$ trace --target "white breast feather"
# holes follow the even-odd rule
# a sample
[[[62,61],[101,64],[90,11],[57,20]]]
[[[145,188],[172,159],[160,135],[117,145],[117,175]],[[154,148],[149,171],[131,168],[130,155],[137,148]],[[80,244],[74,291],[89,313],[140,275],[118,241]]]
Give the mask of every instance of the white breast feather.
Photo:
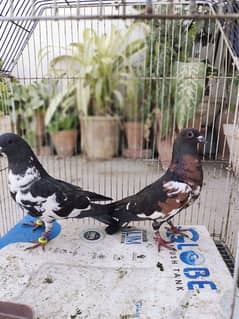
[[[56,200],[56,194],[53,194],[47,198],[39,196],[33,197],[31,193],[26,190],[35,182],[40,179],[40,174],[36,167],[30,167],[25,172],[24,176],[13,174],[10,169],[8,177],[9,183],[9,187],[11,192],[16,194],[15,199],[17,203],[21,205],[25,201],[31,202],[34,207],[40,212],[56,210],[60,209],[60,205]]]
[[[9,187],[11,192],[16,194],[15,200],[19,204],[23,206],[27,206],[22,204],[24,201],[28,201],[33,204],[29,206],[34,206],[37,210],[43,214],[43,217],[49,214],[54,218],[59,219],[59,217],[54,211],[61,209],[61,205],[57,202],[55,193],[50,196],[46,198],[39,196],[33,197],[30,191],[29,192],[25,191],[36,181],[40,179],[40,174],[35,167],[31,167],[26,170],[24,176],[13,174],[10,169],[8,177],[9,183]],[[86,211],[91,209],[91,204],[87,208],[83,209],[75,209],[66,217],[75,217],[80,215],[81,211]]]
[[[29,187],[32,183],[40,179],[40,174],[36,167],[31,167],[27,169],[24,175],[24,176],[13,174],[11,170],[9,171],[8,178],[9,186],[10,190],[12,193],[16,193],[20,190],[24,190]]]
[[[192,189],[188,184],[175,181],[170,181],[166,183],[162,186],[168,191],[167,195],[170,196],[176,195],[180,193],[188,193],[192,192]],[[170,191],[173,190],[175,191]]]
[[[42,203],[42,207],[44,211],[50,211],[50,212],[59,210],[61,207],[57,201],[56,198],[56,194],[52,194],[54,195],[49,196],[46,201],[47,202]]]
[[[46,198],[39,196],[33,197],[31,193],[30,192],[24,193],[23,193],[20,191],[19,190],[16,194],[16,202],[21,205],[25,202],[23,201],[28,201],[32,203],[31,207],[32,206],[34,206],[39,212],[52,211],[54,210],[55,211],[59,210],[61,208],[60,204],[56,201],[56,194],[52,194],[52,195]],[[24,206],[28,206],[26,205],[24,205]]]
[[[148,216],[142,213],[143,214],[137,214],[138,217],[145,218],[156,219],[160,219],[164,217],[165,216],[162,212],[156,211],[155,211],[149,216]]]

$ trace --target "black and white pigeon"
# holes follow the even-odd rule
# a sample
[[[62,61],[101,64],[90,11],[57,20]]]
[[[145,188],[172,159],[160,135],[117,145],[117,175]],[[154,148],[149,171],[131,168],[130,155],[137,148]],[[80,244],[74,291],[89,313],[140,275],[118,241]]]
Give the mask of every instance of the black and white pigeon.
[[[92,217],[100,221],[113,226],[115,222],[111,216],[104,215],[104,205],[93,203],[95,201],[104,201],[111,200],[111,198],[92,192],[84,190],[80,187],[51,177],[42,166],[30,147],[25,140],[18,135],[12,133],[0,134],[0,153],[4,153],[8,159],[8,183],[10,191],[12,197],[22,209],[26,210],[32,217],[38,217],[38,221],[26,225],[34,226],[34,229],[45,225],[45,230],[34,246],[27,248],[30,249],[40,246],[44,247],[49,240],[53,222],[58,219]]]
[[[203,182],[203,173],[200,159],[197,148],[197,143],[205,143],[205,140],[198,130],[190,128],[182,130],[176,139],[173,146],[173,151],[171,163],[165,174],[153,183],[149,185],[134,195],[128,197],[112,203],[107,204],[107,211],[119,223],[110,225],[106,229],[107,233],[112,234],[116,232],[123,226],[132,221],[151,220],[155,233],[155,238],[159,251],[161,246],[172,249],[169,241],[165,241],[160,235],[159,230],[160,226],[165,222],[169,223],[172,234],[181,234],[186,235],[185,230],[176,227],[172,224],[171,219],[182,210],[190,205],[199,197]]]

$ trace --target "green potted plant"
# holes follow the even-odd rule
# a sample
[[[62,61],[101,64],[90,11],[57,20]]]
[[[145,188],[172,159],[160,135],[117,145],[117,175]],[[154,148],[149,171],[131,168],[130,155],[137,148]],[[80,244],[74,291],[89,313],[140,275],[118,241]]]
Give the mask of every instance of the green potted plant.
[[[205,63],[200,61],[197,57],[197,38],[201,31],[202,25],[201,21],[195,21],[184,23],[180,21],[154,21],[151,26],[152,30],[152,37],[149,38],[148,45],[151,49],[149,53],[147,68],[151,73],[151,77],[155,76],[159,81],[152,80],[148,81],[148,85],[151,97],[151,109],[154,109],[157,140],[157,148],[162,165],[166,167],[171,160],[172,144],[173,136],[176,131],[188,125],[193,118],[200,101],[202,100],[206,74],[205,69]]]
[[[15,131],[26,139],[33,148],[35,145],[34,134],[33,117],[33,113],[32,108],[29,107],[29,99],[30,101],[29,93],[29,89],[27,85],[24,85],[17,81],[18,80],[13,79],[9,85],[9,92],[8,96],[6,100],[6,107],[10,110],[14,117],[12,118]]]
[[[147,52],[144,64],[144,70],[140,77],[143,94],[143,99],[146,106],[145,108],[150,116],[150,120],[155,120],[153,125],[156,137],[156,146],[161,162],[167,164],[167,160],[171,160],[171,135],[173,114],[172,91],[171,79],[172,77],[172,61],[176,60],[177,56],[176,50],[172,45],[172,34],[173,21],[155,20],[147,22],[150,30],[146,38]]]
[[[184,29],[179,50],[179,61],[175,61],[173,73],[174,77],[173,84],[173,91],[174,107],[175,119],[177,127],[180,130],[186,126],[194,116],[200,101],[202,100],[206,76],[206,66],[204,62],[200,61],[198,54],[195,49],[197,36],[202,30],[202,21],[192,21],[192,23],[180,27]]]
[[[58,155],[62,157],[72,156],[76,151],[77,141],[78,129],[77,131],[78,123],[78,116],[77,112],[73,109],[69,109],[69,112],[64,112],[60,109],[53,116],[51,121],[47,127],[47,129],[50,134],[51,139]]]
[[[45,122],[47,130],[50,134],[51,139],[55,147],[57,154],[62,157],[71,156],[75,153],[76,149],[78,132],[78,113],[76,100],[76,96],[75,87],[72,91],[72,84],[65,82],[58,81],[55,93],[51,100],[48,108],[46,111]]]
[[[119,143],[119,118],[124,102],[124,96],[122,92],[123,84],[126,75],[130,72],[132,59],[136,59],[145,49],[145,45],[142,39],[131,39],[132,33],[135,29],[137,25],[132,25],[124,35],[114,27],[108,35],[97,35],[94,31],[87,29],[83,32],[83,41],[79,43],[74,43],[70,45],[74,52],[70,55],[64,55],[54,58],[51,64],[55,73],[63,75],[67,77],[74,77],[74,81],[71,81],[70,90],[75,91],[76,95],[78,110],[80,116],[81,136],[81,143],[82,149],[88,158],[94,159],[109,158],[117,154]],[[141,27],[144,28],[145,24],[139,24]],[[102,135],[105,137],[103,140]]]
[[[149,108],[149,103],[148,98],[145,94],[144,89],[144,84],[140,77],[140,72],[134,71],[136,72],[129,75],[125,81],[125,107],[123,111],[124,121],[125,135],[126,133],[127,148],[125,148],[123,152],[124,156],[129,157],[137,158],[138,157],[146,157],[150,156],[150,149],[144,149],[144,142],[149,142],[149,131],[151,127],[151,112]]]
[[[122,69],[116,70],[119,57],[118,51],[116,48],[116,41],[120,34],[115,28],[107,36],[105,35],[100,36],[95,33],[87,39],[92,42],[94,53],[92,61],[92,70],[87,74],[86,83],[89,86],[90,92],[87,110],[83,109],[80,103],[80,115],[82,148],[89,159],[106,159],[111,157],[117,155],[119,146],[119,117],[118,115],[123,104],[123,96],[120,90],[120,82],[122,75]],[[105,139],[101,139],[103,135]]]
[[[141,120],[141,114],[139,101],[138,97],[138,93],[140,93],[140,81],[134,77],[127,80],[126,87],[126,106],[124,110],[125,116],[125,120],[124,124],[125,130],[128,149],[132,151],[137,151],[142,150],[143,146],[144,137],[143,130],[143,126]]]
[[[142,52],[146,49],[144,39],[138,39],[132,36],[135,29],[140,28],[146,32],[146,25],[142,24],[132,24],[124,35],[118,30],[113,28],[109,34],[100,36],[94,33],[93,37],[94,51],[92,71],[88,75],[87,82],[90,88],[90,100],[88,109],[86,113],[82,112],[81,121],[83,148],[86,147],[85,151],[90,158],[94,157],[98,158],[111,157],[117,154],[119,146],[119,116],[125,106],[125,96],[124,92],[125,82],[132,71],[133,64],[132,59],[137,60]],[[104,132],[105,140],[99,139],[97,148],[96,141],[92,142],[92,137],[100,135],[100,132]]]
[[[35,146],[38,154],[49,154],[50,152],[48,146],[43,146],[45,142],[46,136],[46,132],[44,120],[45,120],[45,113],[51,100],[56,93],[57,85],[58,81],[56,80],[43,79],[40,81],[36,81],[32,83],[27,86],[27,90],[29,98],[25,104],[24,108],[31,114],[32,119],[35,143]]]
[[[44,112],[49,103],[49,102],[54,90],[54,85],[49,84],[48,80],[43,80],[38,82],[34,82],[28,85],[22,84],[15,79],[11,79],[8,85],[8,93],[6,94],[5,105],[5,109],[10,110],[13,115],[12,117],[14,124],[16,132],[25,138],[31,146],[35,149],[38,154],[49,153],[45,146],[43,147],[45,137],[44,116]]]

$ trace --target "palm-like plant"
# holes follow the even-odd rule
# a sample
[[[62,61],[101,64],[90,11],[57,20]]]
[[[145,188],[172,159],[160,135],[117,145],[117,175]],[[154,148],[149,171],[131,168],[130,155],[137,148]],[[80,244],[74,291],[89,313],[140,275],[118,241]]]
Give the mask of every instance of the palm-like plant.
[[[94,39],[95,53],[93,61],[93,69],[90,75],[89,80],[91,84],[91,96],[93,104],[91,110],[92,114],[113,114],[118,113],[124,104],[125,98],[122,88],[126,86],[129,92],[132,88],[133,83],[131,80],[133,73],[133,67],[139,60],[140,55],[145,49],[145,43],[144,39],[139,39],[129,40],[132,36],[133,31],[140,26],[142,29],[142,26],[147,33],[146,25],[142,24],[133,24],[124,35],[119,31],[114,28],[112,30],[108,35],[102,35],[100,36],[94,33]]]
[[[124,103],[124,88],[134,65],[136,66],[146,48],[145,41],[145,37],[134,35],[135,30],[139,28],[146,34],[149,28],[143,23],[135,23],[130,26],[124,35],[114,27],[108,35],[98,35],[93,30],[87,29],[83,32],[83,42],[75,43],[70,44],[71,54],[58,56],[51,61],[51,68],[55,75],[65,79],[63,87],[51,102],[47,111],[46,118],[46,124],[48,124],[59,106],[66,97],[70,95],[76,95],[77,107],[80,114],[85,115],[113,115],[119,113]]]

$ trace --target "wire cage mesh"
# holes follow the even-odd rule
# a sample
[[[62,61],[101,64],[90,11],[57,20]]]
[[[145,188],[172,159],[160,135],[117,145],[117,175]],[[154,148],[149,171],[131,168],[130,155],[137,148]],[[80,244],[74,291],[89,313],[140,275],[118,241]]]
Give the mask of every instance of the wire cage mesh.
[[[236,235],[239,223],[238,178],[238,108],[239,104],[238,15],[239,6],[237,2],[202,1],[54,1],[1,1],[0,32],[1,36],[0,55],[0,82],[1,132],[13,131],[22,135],[36,151],[46,169],[55,176],[117,199],[136,192],[159,177],[169,162],[174,138],[182,127],[195,127],[204,133],[208,143],[201,151],[204,169],[204,186],[199,200],[191,207],[174,219],[177,224],[202,224],[206,226],[215,240],[222,241],[233,256],[236,252]],[[86,146],[89,140],[84,141],[82,117],[116,115],[120,118],[117,141],[111,158],[106,161],[88,160]],[[23,214],[10,198],[7,188],[7,162],[1,158],[0,235],[6,233]],[[54,133],[63,129],[77,129],[70,157],[59,154],[54,146]],[[126,137],[126,122],[138,123],[139,138],[133,137],[132,147]],[[105,142],[107,138],[102,127],[93,137],[93,149],[95,150],[96,134]],[[81,223],[94,223],[94,220],[82,220]],[[60,139],[61,146],[70,142]]]

